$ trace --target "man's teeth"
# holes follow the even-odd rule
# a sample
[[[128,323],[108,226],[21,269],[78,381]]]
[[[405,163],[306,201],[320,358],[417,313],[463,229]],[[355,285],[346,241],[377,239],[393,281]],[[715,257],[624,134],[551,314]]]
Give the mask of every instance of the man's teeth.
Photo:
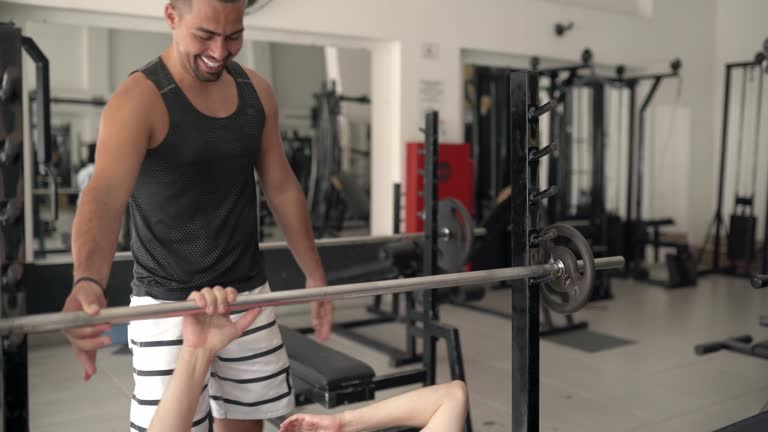
[[[220,62],[213,62],[203,57],[201,57],[201,58],[206,65],[213,68],[216,67],[217,67],[222,63]]]

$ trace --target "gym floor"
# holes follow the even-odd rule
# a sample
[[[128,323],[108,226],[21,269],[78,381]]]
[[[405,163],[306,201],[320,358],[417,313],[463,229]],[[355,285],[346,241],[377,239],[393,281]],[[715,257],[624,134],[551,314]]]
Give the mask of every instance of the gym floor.
[[[614,300],[590,304],[575,317],[589,322],[589,337],[622,342],[609,347],[587,349],[552,338],[541,341],[541,430],[574,432],[627,431],[710,431],[754,414],[768,401],[768,362],[724,351],[699,358],[693,352],[694,344],[747,333],[759,338],[760,293],[750,288],[747,280],[720,276],[701,277],[698,287],[670,290],[626,280],[613,280]],[[38,432],[81,432],[85,423],[89,430],[126,432],[132,384],[130,355],[117,353],[119,346],[100,351],[97,376],[87,384],[79,380],[82,373],[72,351],[60,335],[32,336],[29,358],[31,431]],[[508,320],[454,306],[442,306],[442,320],[460,328],[475,431],[511,431],[511,327]],[[369,363],[380,373],[392,372],[384,356],[335,335],[329,344]],[[307,325],[308,306],[279,309],[281,323],[291,326]],[[368,328],[365,333],[399,344],[405,336],[401,326],[394,324]],[[361,317],[366,302],[355,300],[337,304],[337,320]],[[511,310],[510,291],[492,291],[481,303],[503,310]],[[440,351],[440,381],[447,381],[445,352]],[[377,394],[380,399],[408,389],[403,388]],[[320,413],[320,407],[314,406],[301,409]]]

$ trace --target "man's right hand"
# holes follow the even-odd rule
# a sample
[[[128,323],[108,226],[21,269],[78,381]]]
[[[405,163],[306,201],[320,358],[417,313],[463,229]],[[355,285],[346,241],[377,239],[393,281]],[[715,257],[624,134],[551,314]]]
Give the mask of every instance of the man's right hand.
[[[96,353],[98,349],[111,344],[111,338],[102,334],[111,329],[111,324],[101,324],[95,326],[75,328],[64,331],[75,351],[77,357],[83,366],[84,370],[83,380],[88,381],[96,372]],[[85,311],[89,316],[97,315],[102,308],[106,307],[106,300],[102,289],[92,282],[82,281],[75,286],[66,301],[62,311],[66,312]]]

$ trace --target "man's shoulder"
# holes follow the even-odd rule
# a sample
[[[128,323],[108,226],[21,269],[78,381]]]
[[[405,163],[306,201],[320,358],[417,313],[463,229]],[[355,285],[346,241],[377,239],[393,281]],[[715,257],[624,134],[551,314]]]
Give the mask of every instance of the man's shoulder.
[[[276,102],[272,87],[272,86],[268,80],[254,70],[246,66],[240,65],[241,67],[247,75],[257,92],[262,102],[266,107],[270,107],[274,106]]]
[[[130,107],[143,106],[145,110],[148,103],[153,103],[161,100],[160,94],[156,86],[143,73],[133,73],[122,82],[115,91],[110,99],[109,103],[114,107],[128,108]]]
[[[107,126],[114,128],[130,127],[134,132],[142,134],[147,133],[157,124],[158,119],[162,118],[164,107],[162,97],[158,89],[147,77],[140,73],[134,73],[125,79],[112,94],[102,114],[102,121]]]
[[[258,89],[261,87],[272,87],[268,80],[251,68],[240,64],[240,66],[246,74],[250,80]]]

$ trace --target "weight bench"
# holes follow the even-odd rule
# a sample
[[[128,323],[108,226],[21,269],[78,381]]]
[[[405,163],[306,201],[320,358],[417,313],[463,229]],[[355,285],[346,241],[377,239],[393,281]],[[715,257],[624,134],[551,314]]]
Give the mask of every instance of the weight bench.
[[[654,263],[658,263],[660,259],[660,252],[661,248],[671,248],[676,252],[666,254],[666,265],[669,275],[668,281],[663,281],[653,280],[648,277],[647,270],[642,270],[642,278],[651,283],[669,288],[677,288],[697,285],[698,270],[695,256],[691,253],[689,245],[685,242],[661,240],[661,227],[675,225],[674,219],[666,218],[664,219],[648,220],[644,220],[639,223],[642,230],[651,230],[652,234],[646,238],[647,234],[643,236],[643,244],[653,246]]]
[[[423,385],[426,381],[426,371],[422,369],[394,373],[386,376],[376,377],[372,368],[365,363],[320,343],[296,330],[279,325],[285,348],[290,361],[291,375],[297,406],[317,403],[328,409],[343,405],[374,400],[376,389],[380,390],[418,383]],[[288,416],[284,416],[268,420],[271,425],[278,427]],[[393,428],[386,431],[417,431],[411,428]],[[468,416],[466,430],[471,431],[471,424]],[[447,344],[455,343],[453,339],[446,339]]]
[[[291,373],[297,405],[304,405],[315,403],[322,405],[327,408],[332,408],[342,405],[373,400],[375,395],[374,371],[369,365],[345,354],[320,343],[290,328],[279,326],[290,363]]]

